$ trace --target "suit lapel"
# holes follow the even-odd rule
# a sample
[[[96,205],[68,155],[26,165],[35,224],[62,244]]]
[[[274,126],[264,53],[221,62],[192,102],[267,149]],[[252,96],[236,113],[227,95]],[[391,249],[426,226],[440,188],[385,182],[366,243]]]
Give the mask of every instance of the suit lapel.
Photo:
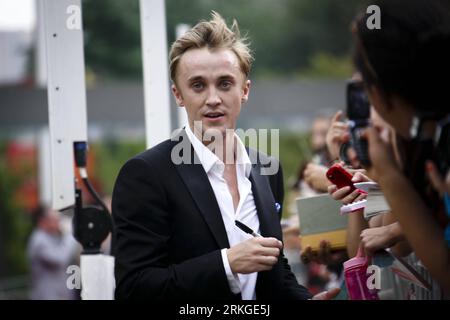
[[[191,160],[190,164],[186,163],[182,163],[175,166],[182,179],[209,227],[216,241],[220,248],[229,248],[229,243],[222,217],[215,195],[208,178],[191,144],[186,144],[186,148],[190,148],[191,156]],[[183,141],[189,141],[183,129],[182,135],[182,139],[187,139]]]
[[[250,178],[249,178],[252,184],[252,188],[260,224],[261,234],[265,237],[275,237],[281,240],[281,234],[277,230],[276,226],[279,225],[278,214],[275,208],[275,201],[267,177],[261,175],[261,169],[259,164],[254,164],[251,171]]]

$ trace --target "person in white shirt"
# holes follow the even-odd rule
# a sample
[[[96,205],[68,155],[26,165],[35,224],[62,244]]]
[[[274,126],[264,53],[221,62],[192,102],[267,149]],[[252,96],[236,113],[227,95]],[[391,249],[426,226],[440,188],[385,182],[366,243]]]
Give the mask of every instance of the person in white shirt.
[[[76,260],[76,256],[80,248],[74,237],[70,234],[62,232],[60,225],[60,219],[58,213],[44,206],[40,206],[34,212],[33,217],[36,222],[36,227],[32,233],[28,242],[27,253],[30,265],[31,277],[31,284],[30,298],[33,300],[72,300],[76,298],[76,294],[74,290],[70,290],[66,285],[68,276],[66,272],[68,266]]]

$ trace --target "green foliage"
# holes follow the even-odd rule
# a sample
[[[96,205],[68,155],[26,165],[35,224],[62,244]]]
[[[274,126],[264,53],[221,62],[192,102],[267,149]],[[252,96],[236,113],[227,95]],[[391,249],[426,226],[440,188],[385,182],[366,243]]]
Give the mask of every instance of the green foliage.
[[[334,56],[327,53],[316,53],[310,60],[309,66],[299,72],[299,76],[302,78],[333,78],[340,79],[348,77],[352,72],[353,69],[352,62],[349,56],[339,57]]]
[[[311,159],[312,153],[309,142],[310,138],[309,134],[289,133],[284,133],[280,135],[280,161],[283,169],[285,196],[285,206],[290,191],[294,182],[296,181],[299,171],[303,164]],[[286,215],[287,211],[283,209],[283,215]]]
[[[5,144],[0,142],[0,236],[0,277],[20,275],[24,274],[27,270],[28,265],[26,255],[27,238],[31,231],[31,225],[29,216],[25,212],[23,208],[15,201],[14,194],[19,187],[21,182],[21,178],[11,173],[6,166],[5,158]]]
[[[129,159],[145,150],[145,141],[125,141],[109,140],[101,143],[91,144],[92,151],[96,156],[96,165],[95,169],[97,170],[96,175],[100,180],[103,192],[108,195],[111,195],[113,190],[114,184],[120,169],[125,163]]]
[[[139,0],[83,0],[83,20],[85,32],[85,55],[88,68],[96,74],[107,78],[111,77],[130,78],[139,78],[142,72],[141,51],[139,5]]]
[[[217,10],[230,24],[233,18],[237,19],[244,34],[248,34],[256,58],[252,77],[290,76],[298,74],[301,70],[308,70],[307,74],[316,77],[340,76],[346,69],[339,65],[337,72],[333,63],[323,63],[323,57],[330,57],[344,61],[350,55],[351,45],[350,23],[354,15],[368,4],[368,0],[244,0],[166,0],[166,6],[168,45],[175,40],[175,26],[180,23],[194,25],[200,20],[209,19],[211,10]],[[83,11],[86,46],[85,50],[88,69],[105,78],[122,78],[141,79],[141,54],[139,0],[83,0]]]

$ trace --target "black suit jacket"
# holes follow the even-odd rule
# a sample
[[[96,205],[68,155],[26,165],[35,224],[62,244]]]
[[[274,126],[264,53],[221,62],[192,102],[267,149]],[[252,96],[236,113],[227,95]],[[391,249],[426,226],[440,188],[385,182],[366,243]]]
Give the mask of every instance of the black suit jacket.
[[[113,194],[112,211],[115,228],[112,245],[115,257],[116,299],[207,300],[239,300],[242,296],[233,294],[229,287],[221,256],[221,249],[230,247],[219,207],[207,176],[201,164],[174,164],[171,158],[171,154],[178,141],[167,140],[128,161],[122,168],[117,178]],[[281,205],[283,198],[283,182],[281,167],[276,175],[268,176],[260,175],[261,164],[268,161],[258,161],[252,168],[250,177],[262,235],[282,239],[280,216],[275,207],[276,201]],[[307,299],[311,297],[308,291],[298,284],[284,257],[280,256],[279,260],[270,271],[259,272],[256,287],[257,300]],[[188,139],[184,131],[176,139]],[[190,142],[191,160],[196,157]],[[262,154],[258,154],[261,160],[267,160]]]

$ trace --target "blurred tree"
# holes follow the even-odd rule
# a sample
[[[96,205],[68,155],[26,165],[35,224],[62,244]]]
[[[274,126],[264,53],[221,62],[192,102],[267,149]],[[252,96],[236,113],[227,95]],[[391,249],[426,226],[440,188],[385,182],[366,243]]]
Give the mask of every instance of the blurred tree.
[[[126,140],[106,140],[101,143],[96,143],[91,145],[91,150],[97,155],[97,164],[94,169],[99,178],[103,192],[103,195],[112,195],[114,184],[120,170],[127,160],[145,150],[145,140],[134,140],[130,141]]]
[[[348,78],[352,72],[353,66],[350,55],[345,55],[341,57],[335,56],[328,53],[319,52],[310,57],[309,62],[306,67],[299,70],[298,75],[302,78],[334,78],[339,79]]]
[[[348,0],[344,1],[330,0],[245,0],[166,0],[166,8],[168,32],[168,42],[172,43],[175,38],[175,27],[179,22],[193,25],[200,20],[209,18],[211,10],[216,10],[230,22],[233,17],[237,19],[244,34],[248,33],[249,38],[256,56],[253,72],[254,77],[277,75],[296,75],[303,69],[316,70],[309,67],[319,59],[322,67],[327,65],[331,67],[330,74],[337,74],[332,70],[335,62],[341,62],[346,66],[351,47],[350,22],[355,13],[369,2],[366,0]],[[141,79],[141,66],[139,0],[83,0],[83,12],[86,37],[86,60],[89,70],[105,78],[126,78]],[[319,76],[327,76],[327,72],[320,68]],[[327,57],[334,63],[325,63],[322,57]]]
[[[19,176],[7,165],[6,156],[6,148],[7,144],[3,141],[0,141],[0,235],[0,278],[13,276],[22,275],[27,271],[27,263],[25,251],[27,237],[31,229],[30,219],[22,204],[18,203],[17,199],[15,196],[28,172],[26,172]]]
[[[315,61],[311,58],[320,53],[325,53],[330,57],[341,57],[350,54],[352,41],[350,31],[351,21],[356,12],[360,11],[368,1],[366,0],[348,0],[344,1],[328,0],[313,1],[311,0],[286,0],[287,14],[286,18],[282,22],[281,29],[288,33],[288,37],[283,37],[283,42],[279,51],[284,52],[284,57],[277,66],[281,70],[286,71],[303,69],[309,67],[310,63]]]
[[[83,21],[85,32],[85,55],[88,68],[96,74],[104,77],[139,78],[141,75],[141,65],[139,0],[85,0],[83,3]]]

